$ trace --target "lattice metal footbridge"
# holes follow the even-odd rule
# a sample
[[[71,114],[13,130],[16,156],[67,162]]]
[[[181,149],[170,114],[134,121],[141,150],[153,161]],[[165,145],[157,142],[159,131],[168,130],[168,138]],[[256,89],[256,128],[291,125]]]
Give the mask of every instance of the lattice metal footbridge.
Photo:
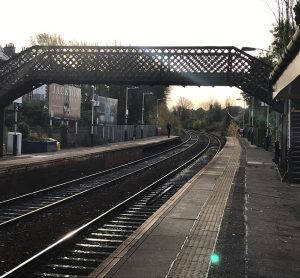
[[[272,106],[276,110],[281,111],[281,105],[272,100],[272,91],[269,85],[269,76],[271,68],[258,59],[246,53],[235,47],[134,47],[64,46],[34,46],[27,49],[0,65],[0,106],[5,106],[15,99],[29,92],[43,84],[53,83],[70,84],[95,84],[150,85],[179,85],[186,86],[190,85],[203,86],[235,86]]]

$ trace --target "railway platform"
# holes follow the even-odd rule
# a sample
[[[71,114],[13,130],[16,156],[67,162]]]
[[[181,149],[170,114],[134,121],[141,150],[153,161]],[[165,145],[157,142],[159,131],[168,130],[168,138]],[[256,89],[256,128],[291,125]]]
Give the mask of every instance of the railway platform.
[[[180,139],[178,136],[172,136],[169,138],[166,136],[155,136],[146,138],[102,145],[91,147],[85,147],[65,149],[56,152],[52,152],[32,154],[27,154],[16,156],[8,155],[0,159],[0,188],[1,192],[0,201],[16,197],[16,194],[25,194],[42,189],[53,184],[77,178],[114,167],[126,163],[139,159],[155,150],[160,150],[166,144],[171,144]]]
[[[47,163],[52,162],[63,160],[71,160],[73,159],[96,155],[100,153],[104,153],[117,151],[125,149],[130,149],[144,147],[148,147],[165,143],[169,141],[173,141],[178,139],[178,136],[170,136],[170,139],[166,136],[158,136],[154,137],[151,137],[122,142],[93,146],[95,147],[83,147],[63,149],[59,151],[55,152],[50,152],[31,154],[18,155],[18,156],[7,155],[0,158],[0,171],[4,171],[10,168],[15,168],[33,165],[39,165]]]
[[[133,234],[98,268],[88,277],[198,277],[299,277],[300,269],[299,247],[300,243],[300,208],[299,203],[300,185],[281,183],[275,164],[272,163],[273,154],[262,149],[250,146],[245,139],[228,138],[226,145],[220,153],[203,169],[189,181],[166,203]]]

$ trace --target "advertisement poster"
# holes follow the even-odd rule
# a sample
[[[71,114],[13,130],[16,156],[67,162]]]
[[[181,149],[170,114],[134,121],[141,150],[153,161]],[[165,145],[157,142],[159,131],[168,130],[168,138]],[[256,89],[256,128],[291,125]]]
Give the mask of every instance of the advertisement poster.
[[[101,124],[105,124],[110,125],[117,124],[117,112],[118,100],[116,99],[99,96],[98,95],[98,100],[97,102],[99,106],[99,107],[96,108],[99,122],[97,123]]]
[[[48,88],[49,108],[49,112],[54,118],[67,119],[76,120],[80,119],[81,105],[81,88],[76,86],[68,85],[50,84]]]

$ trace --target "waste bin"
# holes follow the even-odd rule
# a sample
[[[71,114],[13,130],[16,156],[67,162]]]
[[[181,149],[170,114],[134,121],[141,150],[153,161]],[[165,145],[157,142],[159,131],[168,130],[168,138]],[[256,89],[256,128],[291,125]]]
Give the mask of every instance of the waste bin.
[[[16,132],[18,133],[12,132],[8,132],[7,143],[7,152],[8,154],[21,155],[22,137],[22,133]]]

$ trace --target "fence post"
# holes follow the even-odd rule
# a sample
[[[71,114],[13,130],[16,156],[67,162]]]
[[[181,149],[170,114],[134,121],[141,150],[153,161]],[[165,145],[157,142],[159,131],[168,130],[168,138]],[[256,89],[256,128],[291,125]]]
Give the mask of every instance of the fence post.
[[[4,114],[5,108],[4,106],[0,106],[0,157],[3,157],[4,149],[3,145],[4,143],[3,139],[4,137]]]
[[[280,149],[279,146],[279,141],[276,141],[275,144],[275,161],[274,161],[277,165],[279,162]]]

